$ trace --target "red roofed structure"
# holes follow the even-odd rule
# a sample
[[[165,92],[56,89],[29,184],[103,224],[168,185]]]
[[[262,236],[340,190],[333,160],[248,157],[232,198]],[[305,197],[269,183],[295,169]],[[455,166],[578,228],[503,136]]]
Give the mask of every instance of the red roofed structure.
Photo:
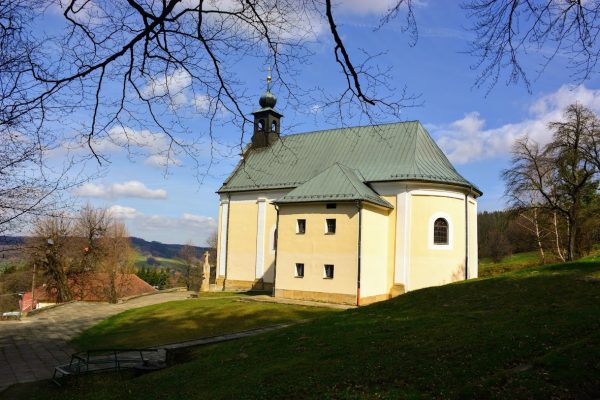
[[[114,281],[114,285],[111,285],[111,278],[108,273],[86,273],[80,275],[69,277],[68,282],[73,295],[73,300],[82,301],[96,301],[105,302],[110,300],[112,291],[114,290],[117,299],[156,292],[157,290],[136,275],[134,274],[116,274]],[[56,289],[49,289],[45,286],[41,286],[35,289],[35,308],[39,308],[39,305],[47,305],[56,303]],[[21,312],[28,312],[32,310],[32,292],[24,293],[20,302]]]

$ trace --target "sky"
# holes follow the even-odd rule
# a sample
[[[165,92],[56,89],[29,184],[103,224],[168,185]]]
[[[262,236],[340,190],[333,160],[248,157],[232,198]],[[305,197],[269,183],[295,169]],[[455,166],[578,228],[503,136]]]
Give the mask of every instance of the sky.
[[[485,193],[479,200],[479,211],[505,208],[501,171],[510,166],[510,148],[515,139],[527,135],[542,143],[550,138],[547,123],[561,119],[564,108],[576,100],[600,113],[600,82],[596,75],[581,85],[574,81],[566,65],[567,59],[559,55],[538,77],[540,54],[530,54],[525,63],[533,78],[529,92],[523,83],[509,85],[502,79],[492,88],[475,86],[478,71],[472,68],[476,60],[466,52],[472,34],[465,28],[469,23],[465,11],[454,1],[430,0],[416,2],[415,14],[419,32],[416,44],[412,47],[410,37],[402,31],[401,20],[393,21],[377,30],[381,16],[389,6],[389,0],[341,0],[334,6],[339,30],[352,56],[359,56],[362,48],[374,53],[384,52],[376,63],[390,68],[390,78],[388,84],[418,96],[417,106],[403,109],[402,120],[420,120],[461,174],[480,188]],[[190,241],[197,245],[204,245],[209,234],[216,230],[219,201],[216,192],[240,158],[237,151],[228,151],[218,156],[209,172],[198,180],[188,161],[183,157],[166,171],[160,155],[154,154],[130,157],[118,142],[101,148],[110,159],[110,163],[102,172],[100,177],[72,191],[72,195],[80,202],[108,208],[127,224],[131,235],[167,243],[184,243]],[[311,87],[319,87],[326,93],[336,94],[344,81],[332,56],[331,40],[323,22],[315,21],[315,42],[312,48],[314,54],[306,65],[299,66],[298,81]],[[276,107],[284,116],[282,126],[283,132],[294,133],[336,127],[317,108],[302,110],[292,108],[285,98],[281,98]],[[256,102],[265,89],[265,67],[240,68],[238,78],[247,85],[247,92],[255,94]],[[233,125],[219,128],[220,140],[234,149],[241,135]],[[150,148],[164,146],[164,139],[150,131],[137,131],[138,138]],[[193,98],[182,89],[180,102],[195,102],[196,107],[203,107],[202,98]],[[186,77],[174,75],[169,83],[174,86],[185,81]],[[148,90],[161,90],[161,81],[156,81]],[[202,155],[208,163],[209,154],[207,150]],[[49,15],[47,23],[51,26],[53,16]],[[277,96],[277,81],[272,89]]]

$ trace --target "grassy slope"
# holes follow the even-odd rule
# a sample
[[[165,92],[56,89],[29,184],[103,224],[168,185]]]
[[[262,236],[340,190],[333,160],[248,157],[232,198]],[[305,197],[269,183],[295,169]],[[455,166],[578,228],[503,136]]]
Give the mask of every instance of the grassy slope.
[[[151,268],[169,268],[172,270],[182,270],[186,267],[184,263],[181,259],[173,258],[153,257],[160,265],[148,265],[146,256],[136,251],[136,255],[134,263],[136,268],[140,268],[144,267]]]
[[[235,298],[222,299],[206,299],[175,301],[129,310],[111,317],[85,331],[73,341],[78,349],[119,348],[133,348],[146,347],[233,332],[290,321],[299,320],[332,313],[331,309],[276,304],[272,303],[242,302]]]
[[[494,276],[508,272],[512,272],[536,266],[541,264],[541,260],[539,251],[532,251],[528,252],[516,253],[502,259],[498,262],[494,262],[491,258],[483,258],[479,260],[479,277],[489,277]],[[587,261],[596,262],[600,261],[600,245],[595,244],[588,255],[580,259],[580,261]],[[554,259],[556,263],[560,261],[557,256],[547,249],[546,254],[548,264]]]
[[[108,378],[97,377],[85,380],[86,384],[57,390],[48,383],[15,386],[5,393],[6,398],[89,399],[118,399],[126,392],[129,399],[147,399],[151,388],[152,398],[245,399],[274,398],[394,398],[508,398],[512,400],[530,398],[589,398],[600,395],[600,263],[581,262],[528,269],[491,278],[416,291],[389,301],[339,313],[304,324],[252,338],[199,348],[193,361],[114,385]]]
[[[540,259],[539,252],[534,251],[528,252],[518,253],[508,256],[497,262],[492,261],[490,258],[484,258],[479,261],[479,277],[488,277],[498,275],[503,273],[510,272],[535,266],[540,264]]]

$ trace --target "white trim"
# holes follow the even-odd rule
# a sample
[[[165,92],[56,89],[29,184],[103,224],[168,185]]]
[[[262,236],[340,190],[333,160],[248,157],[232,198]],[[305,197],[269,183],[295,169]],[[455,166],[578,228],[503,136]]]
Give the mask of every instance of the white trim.
[[[260,199],[265,199],[270,202],[278,199],[282,197],[294,188],[283,190],[261,191],[245,192],[241,192],[231,193],[231,201],[257,201]]]
[[[436,192],[442,192],[462,195],[468,191],[468,189],[463,187],[450,184],[446,184],[430,182],[397,181],[387,181],[385,182],[370,182],[369,185],[375,192],[382,196],[394,196],[406,191],[415,192],[415,191]],[[464,199],[464,196],[460,198]]]
[[[458,192],[452,192],[443,190],[425,189],[419,189],[411,191],[411,195],[426,196],[446,197],[463,200],[464,202],[465,194]]]
[[[408,190],[408,186],[406,183],[398,182],[374,182],[370,184],[370,185],[376,193],[382,196],[395,196]]]
[[[442,212],[437,212],[432,215],[429,219],[428,226],[428,246],[430,250],[449,250],[453,249],[453,223],[448,213]],[[438,218],[442,218],[446,220],[448,224],[448,244],[434,244],[434,223]]]
[[[221,200],[221,223],[220,230],[221,232],[220,237],[219,260],[219,276],[225,276],[226,272],[227,248],[228,232],[227,230],[228,226],[227,221],[228,223],[229,202],[225,200]]]
[[[255,279],[262,279],[264,275],[264,259],[265,235],[266,213],[266,198],[260,198],[257,200],[258,206],[258,211],[256,247]]]

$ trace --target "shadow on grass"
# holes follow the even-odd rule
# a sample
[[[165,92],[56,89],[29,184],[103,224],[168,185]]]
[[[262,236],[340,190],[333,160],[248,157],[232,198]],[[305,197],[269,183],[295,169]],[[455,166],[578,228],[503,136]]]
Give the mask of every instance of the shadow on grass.
[[[191,360],[173,368],[119,383],[93,383],[85,390],[67,389],[58,395],[33,388],[16,387],[7,394],[28,393],[28,398],[61,399],[106,399],[126,396],[130,399],[147,399],[149,387],[156,398],[180,398],[243,399],[286,398],[319,399],[328,398],[351,399],[374,398],[401,399],[429,398],[466,399],[595,398],[600,374],[600,285],[581,278],[600,272],[600,263],[580,262],[535,268],[502,276],[415,291],[388,301],[329,315],[304,324],[258,336],[196,349]]]

